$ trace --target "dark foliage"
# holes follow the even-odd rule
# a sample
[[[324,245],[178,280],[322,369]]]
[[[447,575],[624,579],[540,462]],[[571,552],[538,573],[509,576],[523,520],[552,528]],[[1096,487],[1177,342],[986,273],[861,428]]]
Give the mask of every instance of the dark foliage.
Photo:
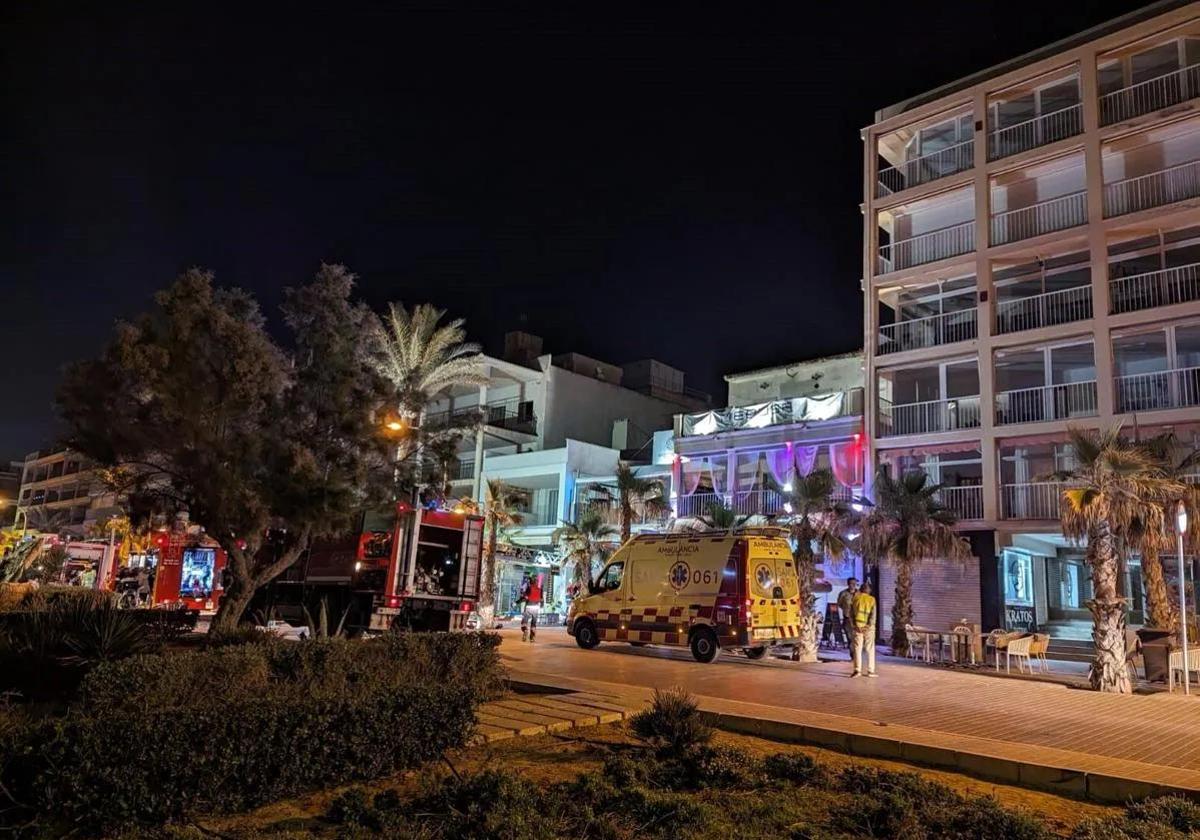
[[[713,729],[703,718],[696,703],[686,691],[679,689],[660,691],[656,689],[651,707],[633,716],[630,721],[633,732],[650,745],[663,757],[680,757],[688,752],[706,744],[711,740]]]

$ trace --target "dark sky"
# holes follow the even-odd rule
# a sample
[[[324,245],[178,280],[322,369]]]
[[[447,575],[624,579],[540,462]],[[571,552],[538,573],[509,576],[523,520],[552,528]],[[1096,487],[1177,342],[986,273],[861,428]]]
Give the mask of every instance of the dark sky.
[[[18,456],[53,437],[53,392],[63,363],[98,352],[116,319],[143,310],[152,292],[193,264],[213,269],[222,283],[251,288],[274,317],[282,287],[304,281],[322,260],[344,262],[360,275],[360,291],[371,303],[432,301],[468,319],[468,332],[498,354],[504,331],[521,327],[544,336],[551,352],[573,349],[618,363],[652,355],[687,371],[690,382],[724,399],[723,373],[856,348],[861,342],[861,129],[877,109],[1131,10],[1134,3],[959,0],[880,5],[833,0],[740,3],[548,4],[544,7],[343,2],[264,12],[248,1],[237,5],[160,3],[154,12],[105,4],[6,3],[0,14],[0,346],[5,372],[0,408],[0,453]]]

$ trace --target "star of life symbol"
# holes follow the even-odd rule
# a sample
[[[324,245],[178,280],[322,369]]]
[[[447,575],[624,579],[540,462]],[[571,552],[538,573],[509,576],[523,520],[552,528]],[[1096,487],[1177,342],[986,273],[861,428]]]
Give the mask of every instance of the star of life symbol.
[[[679,561],[672,565],[669,571],[668,578],[670,584],[675,590],[679,590],[686,586],[690,578],[690,567],[685,561]]]

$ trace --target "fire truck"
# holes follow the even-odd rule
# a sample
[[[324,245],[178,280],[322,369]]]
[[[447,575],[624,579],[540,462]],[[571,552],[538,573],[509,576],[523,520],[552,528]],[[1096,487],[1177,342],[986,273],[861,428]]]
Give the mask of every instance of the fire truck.
[[[363,512],[355,529],[341,537],[319,541],[261,595],[251,607],[300,625],[324,605],[331,628],[341,623],[349,632],[382,632],[397,626],[417,630],[468,630],[480,593],[483,517],[400,502],[394,508]]]

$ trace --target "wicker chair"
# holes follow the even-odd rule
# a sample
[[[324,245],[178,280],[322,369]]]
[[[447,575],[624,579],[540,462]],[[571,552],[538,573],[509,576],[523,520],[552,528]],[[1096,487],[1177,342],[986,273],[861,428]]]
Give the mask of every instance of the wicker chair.
[[[1030,649],[1031,656],[1037,663],[1039,670],[1044,673],[1048,672],[1047,654],[1050,642],[1050,635],[1042,633],[1034,633],[1033,640]]]
[[[1031,635],[1009,640],[1005,648],[1006,664],[1006,672],[1011,674],[1011,663],[1014,657],[1018,660],[1019,671],[1023,673],[1027,667],[1032,674],[1032,648],[1035,637]]]

